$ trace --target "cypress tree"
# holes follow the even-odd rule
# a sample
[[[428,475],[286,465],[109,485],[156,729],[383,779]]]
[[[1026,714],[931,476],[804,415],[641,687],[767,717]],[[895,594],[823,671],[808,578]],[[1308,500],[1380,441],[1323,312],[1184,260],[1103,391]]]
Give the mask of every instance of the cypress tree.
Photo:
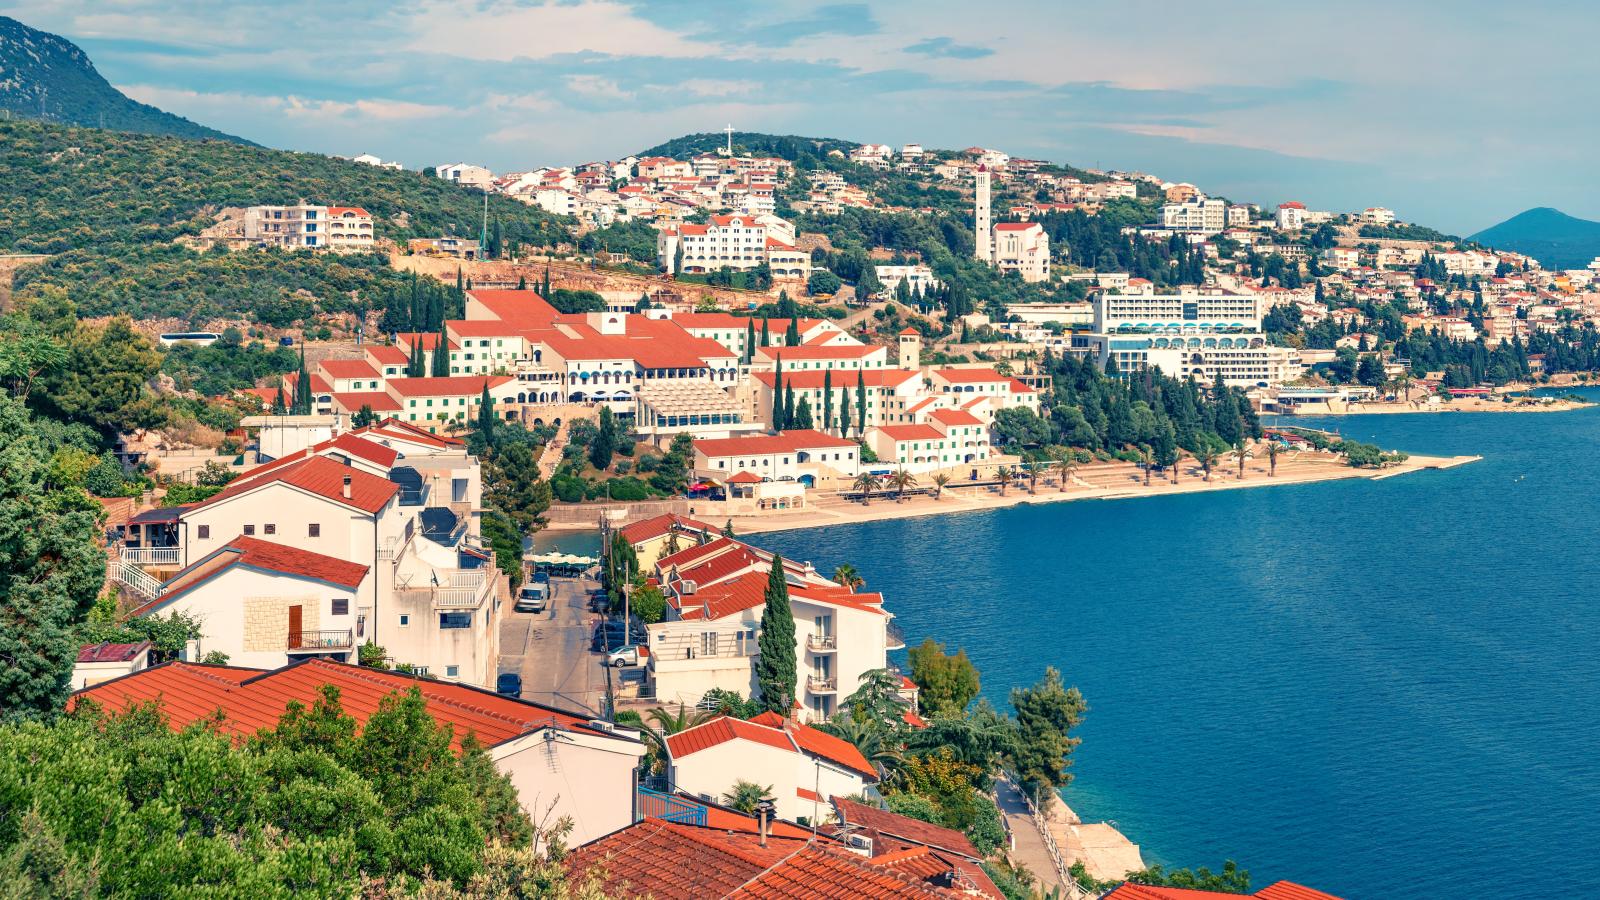
[[[794,347],[800,345],[801,341],[797,318],[791,318],[785,334],[785,342],[786,346]]]
[[[441,323],[437,342],[433,352],[432,365],[432,370],[431,374],[435,377],[444,377],[450,375],[450,359],[447,338],[443,324]]]
[[[411,339],[412,343],[406,373],[407,377],[423,377],[426,373],[425,369],[426,363],[422,351],[420,341],[414,333]]]
[[[496,419],[493,400],[489,393],[487,378],[479,400],[478,419],[477,428],[487,442],[493,444],[494,431],[496,424]]]
[[[768,709],[786,717],[791,714],[797,683],[797,670],[795,624],[788,593],[781,555],[774,554],[767,584],[755,668],[758,699]]]
[[[746,365],[750,364],[753,360],[753,354],[755,347],[756,336],[755,332],[753,318],[747,321],[747,331],[744,348],[744,355],[743,360]]]
[[[272,415],[281,416],[287,414],[287,405],[283,388],[283,381],[281,377],[278,380],[276,394],[273,401],[271,411]]]
[[[525,276],[519,274],[519,279],[517,287],[518,290],[527,290],[527,284]]]
[[[550,297],[551,290],[550,271],[548,265],[544,272],[541,296],[546,299]]]
[[[761,346],[766,347],[770,346],[770,339],[769,322],[768,318],[764,316],[761,332]]]
[[[864,436],[866,425],[867,404],[866,397],[866,388],[864,380],[864,371],[858,371],[857,400],[857,436]]]
[[[783,400],[784,388],[782,379],[781,354],[776,361],[775,378],[774,382],[772,407],[770,424],[774,431],[784,431],[783,408]]]
[[[312,392],[305,356],[304,344],[302,342],[300,350],[300,358],[295,391],[293,412],[297,415],[309,415],[312,410],[311,396]]]
[[[791,383],[785,386],[784,397],[784,411],[783,415],[785,424],[785,430],[796,427],[796,417],[797,413],[794,393],[791,379]]]
[[[802,397],[797,405],[796,414],[795,427],[804,430],[810,430],[815,428],[815,424],[811,407],[808,398]]]
[[[833,397],[831,379],[831,369],[827,369],[824,373],[822,431],[831,431],[833,427]]]
[[[850,393],[847,387],[841,394],[841,406],[839,424],[840,438],[848,438],[852,423],[851,414]]]

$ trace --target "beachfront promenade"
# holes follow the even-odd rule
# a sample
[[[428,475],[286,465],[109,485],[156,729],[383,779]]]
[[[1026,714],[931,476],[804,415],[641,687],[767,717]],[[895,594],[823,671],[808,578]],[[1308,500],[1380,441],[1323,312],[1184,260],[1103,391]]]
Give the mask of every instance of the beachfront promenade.
[[[890,491],[875,494],[869,504],[819,493],[800,511],[734,518],[732,522],[737,533],[754,533],[866,521],[985,510],[1015,505],[1090,499],[1116,499],[1269,486],[1353,478],[1382,479],[1424,470],[1449,468],[1478,460],[1475,456],[1442,457],[1412,456],[1404,462],[1381,469],[1353,468],[1333,454],[1307,451],[1280,454],[1274,475],[1265,456],[1247,458],[1242,479],[1235,459],[1227,456],[1214,467],[1209,480],[1193,459],[1183,459],[1176,484],[1169,473],[1154,473],[1147,486],[1143,470],[1136,464],[1117,462],[1080,465],[1064,487],[1055,472],[1040,478],[1032,494],[1026,476],[1017,478],[1002,492],[998,485],[963,486],[959,481],[947,486],[939,498],[926,494],[910,495],[898,502]],[[926,487],[928,478],[921,478],[920,485]]]

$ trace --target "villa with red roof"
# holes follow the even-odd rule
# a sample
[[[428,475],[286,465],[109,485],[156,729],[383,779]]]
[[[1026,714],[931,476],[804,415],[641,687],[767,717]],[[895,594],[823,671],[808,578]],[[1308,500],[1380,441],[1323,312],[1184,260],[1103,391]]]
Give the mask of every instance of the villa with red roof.
[[[726,715],[666,737],[670,781],[680,790],[714,801],[730,791],[738,780],[758,781],[770,787],[778,818],[819,822],[830,815],[832,798],[860,795],[879,780],[877,771],[852,743],[768,711],[746,722]]]
[[[120,712],[148,702],[157,701],[174,731],[220,715],[218,728],[240,740],[277,724],[292,701],[310,708],[328,687],[338,688],[341,707],[362,727],[387,697],[415,689],[422,694],[430,717],[451,730],[455,750],[470,733],[483,745],[496,768],[509,777],[526,812],[535,821],[567,815],[573,821],[573,842],[591,841],[633,823],[634,770],[646,749],[635,732],[596,722],[586,714],[504,697],[486,690],[394,672],[313,659],[274,669],[167,663],[76,692],[68,702],[69,710],[90,699],[106,712]]]
[[[755,689],[753,664],[773,555],[735,539],[718,536],[706,543],[693,545],[655,561],[653,572],[669,602],[664,621],[647,626],[650,655],[645,674],[660,702],[696,703],[714,687],[750,696]],[[810,564],[785,560],[785,571],[796,636],[797,682],[795,699],[802,719],[824,720],[838,709],[841,699],[857,690],[865,673],[887,667],[887,651],[904,646],[879,593],[854,591],[820,575]]]

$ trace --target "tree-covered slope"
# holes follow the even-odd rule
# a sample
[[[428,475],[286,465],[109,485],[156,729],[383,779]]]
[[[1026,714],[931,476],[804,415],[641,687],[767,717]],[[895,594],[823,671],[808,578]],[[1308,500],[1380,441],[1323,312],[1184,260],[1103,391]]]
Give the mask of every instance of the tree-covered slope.
[[[199,234],[220,208],[299,202],[362,206],[374,214],[376,236],[401,241],[412,236],[477,235],[482,225],[484,194],[433,177],[358,164],[321,155],[278,151],[252,146],[12,121],[0,123],[0,172],[6,172],[6,189],[0,192],[0,251],[55,254],[47,263],[20,271],[16,283],[19,298],[34,297],[55,286],[67,291],[85,316],[122,311],[138,317],[243,317],[273,324],[288,324],[319,312],[345,312],[353,299],[373,308],[399,279],[384,261],[373,256],[271,251],[197,252],[172,242],[179,237]],[[519,244],[542,247],[568,237],[562,221],[509,197],[489,197],[489,228],[508,252]]]
[[[772,156],[798,162],[806,158],[821,159],[834,150],[847,154],[859,143],[829,138],[819,138],[791,135],[773,135],[758,133],[734,132],[732,138],[735,152],[761,156]],[[639,153],[640,157],[663,156],[679,159],[687,159],[693,156],[726,147],[728,135],[724,132],[685,135],[657,145]]]
[[[1498,249],[1510,250],[1534,257],[1547,267],[1576,268],[1585,266],[1600,254],[1600,222],[1576,218],[1548,206],[1528,210],[1468,238]]]
[[[196,139],[214,139],[248,143],[243,140],[129,98],[106,81],[80,47],[60,36],[36,30],[14,19],[0,15],[0,108],[19,116],[44,119],[53,122]]]

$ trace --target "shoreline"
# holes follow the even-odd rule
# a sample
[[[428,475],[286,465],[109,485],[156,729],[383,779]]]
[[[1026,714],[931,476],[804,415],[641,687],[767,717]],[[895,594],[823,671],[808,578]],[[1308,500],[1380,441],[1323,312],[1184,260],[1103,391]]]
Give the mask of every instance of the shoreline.
[[[1029,494],[1026,481],[1015,483],[1001,496],[995,488],[945,488],[945,496],[939,499],[921,495],[898,502],[888,493],[869,504],[828,499],[800,511],[753,517],[735,517],[731,519],[736,535],[807,529],[866,522],[986,511],[1023,505],[1093,500],[1120,500],[1300,484],[1358,478],[1381,480],[1426,470],[1442,470],[1479,461],[1482,456],[1410,456],[1406,461],[1383,469],[1352,468],[1328,454],[1305,452],[1281,457],[1276,476],[1269,475],[1264,460],[1247,461],[1244,479],[1237,478],[1238,469],[1217,468],[1208,483],[1194,466],[1181,473],[1179,484],[1159,477],[1146,487],[1141,469],[1130,463],[1110,463],[1080,467],[1066,490],[1041,479],[1037,493]]]
[[[1292,413],[1263,414],[1275,416],[1284,425],[1298,418],[1311,418],[1329,416],[1368,415],[1472,413],[1549,413],[1568,412],[1592,407],[1596,404],[1561,400],[1546,402],[1508,403],[1498,400],[1472,399],[1458,399],[1448,403],[1420,404],[1409,402],[1392,402],[1353,403],[1335,408],[1309,409]]]

